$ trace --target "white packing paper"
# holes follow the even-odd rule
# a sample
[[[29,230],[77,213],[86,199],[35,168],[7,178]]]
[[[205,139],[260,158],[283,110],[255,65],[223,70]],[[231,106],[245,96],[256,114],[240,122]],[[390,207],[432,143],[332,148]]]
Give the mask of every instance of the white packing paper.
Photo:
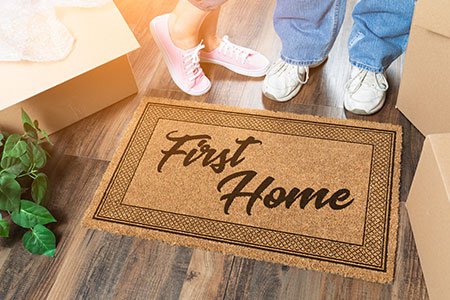
[[[82,7],[87,8],[101,6],[111,0],[0,0],[0,61],[21,61],[46,62],[62,60],[68,56],[72,50],[75,39],[67,28],[56,16],[55,7],[59,6]]]

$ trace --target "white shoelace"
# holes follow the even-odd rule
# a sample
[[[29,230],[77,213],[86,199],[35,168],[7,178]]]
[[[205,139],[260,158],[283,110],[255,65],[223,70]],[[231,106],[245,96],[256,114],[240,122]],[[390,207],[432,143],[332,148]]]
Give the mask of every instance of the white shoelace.
[[[218,51],[219,53],[223,53],[226,56],[228,56],[238,61],[240,61],[240,63],[244,64],[246,60],[253,52],[253,50],[243,47],[234,44],[229,41],[229,37],[228,36],[224,36],[219,46]]]
[[[377,73],[371,72],[367,70],[361,69],[357,74],[357,75],[349,80],[346,85],[346,88],[350,94],[354,94],[364,85],[373,88],[382,92],[386,92],[389,87],[388,83],[385,77],[382,73]]]
[[[300,66],[287,63],[281,59],[280,59],[274,63],[271,67],[268,72],[268,75],[273,75],[277,73],[280,74],[284,74],[282,73],[288,74],[288,78],[292,78],[294,77],[298,80],[300,84],[305,84],[308,82],[309,78],[309,68],[308,68],[304,66]]]
[[[189,81],[193,81],[203,74],[203,71],[200,65],[200,63],[199,52],[205,47],[202,41],[199,45],[194,48],[187,51],[183,54],[183,61],[185,70]]]

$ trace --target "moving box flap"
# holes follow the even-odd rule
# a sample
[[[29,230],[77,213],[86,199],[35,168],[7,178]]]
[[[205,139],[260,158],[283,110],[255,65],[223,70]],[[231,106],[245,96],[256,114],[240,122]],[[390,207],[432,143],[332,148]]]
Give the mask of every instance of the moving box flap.
[[[414,20],[413,24],[450,38],[450,0],[418,0],[415,10],[414,15]]]
[[[441,174],[443,184],[444,183],[447,194],[447,198],[450,202],[450,134],[434,134],[428,136],[435,158],[437,164],[439,168]]]
[[[112,1],[102,6],[94,8],[82,8],[62,7],[57,9],[57,15],[60,20],[69,30],[75,38],[74,48],[67,58],[61,61],[44,63],[20,62],[0,62],[0,111],[58,85],[118,58],[140,47],[140,46],[118,9]]]

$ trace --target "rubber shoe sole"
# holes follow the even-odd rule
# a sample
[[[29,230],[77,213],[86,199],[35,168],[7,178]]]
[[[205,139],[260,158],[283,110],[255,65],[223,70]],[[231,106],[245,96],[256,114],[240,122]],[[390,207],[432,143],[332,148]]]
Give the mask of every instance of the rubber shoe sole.
[[[219,65],[224,67],[238,74],[250,77],[260,77],[265,76],[270,66],[268,66],[262,69],[250,71],[244,68],[241,68],[235,65],[228,63],[212,59],[208,59],[200,58],[200,61],[204,63],[209,63]]]
[[[377,106],[372,109],[368,112],[367,112],[364,110],[356,108],[350,109],[348,108],[347,99],[344,100],[344,108],[348,111],[354,114],[361,115],[372,115],[380,111],[383,107],[385,103],[386,97],[386,95],[385,94],[380,102],[379,102]]]

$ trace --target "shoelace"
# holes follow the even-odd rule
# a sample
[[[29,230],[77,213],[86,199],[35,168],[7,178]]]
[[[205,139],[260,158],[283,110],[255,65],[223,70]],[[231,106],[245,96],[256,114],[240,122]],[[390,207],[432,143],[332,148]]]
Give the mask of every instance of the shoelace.
[[[293,65],[285,62],[281,59],[280,59],[272,65],[268,72],[268,75],[272,75],[277,73],[281,74],[287,72],[290,76],[288,77],[296,76],[296,77],[301,84],[305,84],[308,82],[309,78],[309,68],[302,66]]]
[[[190,81],[194,81],[195,80],[203,74],[203,71],[200,65],[199,51],[205,48],[202,41],[199,45],[194,48],[187,51],[183,54],[183,62],[185,66],[184,67],[188,76],[188,80]]]
[[[346,88],[350,94],[354,94],[359,90],[361,86],[365,85],[376,89],[383,92],[387,91],[389,86],[387,81],[383,74],[379,73],[369,72],[371,71],[361,69],[357,74],[357,75],[349,80],[346,85]]]
[[[234,44],[229,41],[229,37],[228,36],[224,36],[219,46],[218,51],[219,53],[223,53],[225,56],[229,56],[234,59],[239,61],[243,64],[244,64],[246,60],[253,52],[253,50],[243,47]]]

